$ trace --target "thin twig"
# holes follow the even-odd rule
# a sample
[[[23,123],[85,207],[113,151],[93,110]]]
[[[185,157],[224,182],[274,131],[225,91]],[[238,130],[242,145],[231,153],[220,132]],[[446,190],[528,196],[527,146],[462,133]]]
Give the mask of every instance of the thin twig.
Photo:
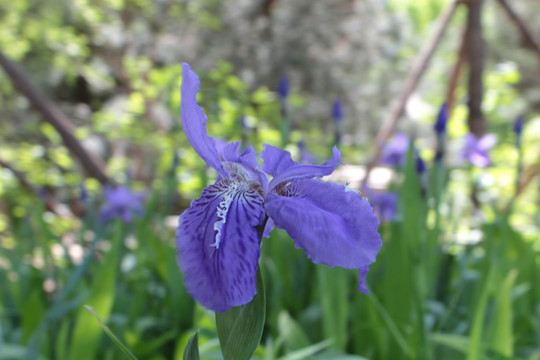
[[[42,197],[32,184],[30,184],[26,177],[23,173],[16,169],[9,163],[2,159],[0,159],[0,166],[10,170],[17,179],[23,188],[24,188],[35,196],[39,199],[42,200],[47,210],[52,212],[58,215],[65,216],[70,216],[71,214],[64,210],[60,211],[57,203],[50,197]]]
[[[540,59],[540,40],[534,37],[533,34],[526,25],[517,14],[509,5],[506,0],[497,0],[506,12],[510,18],[517,27],[524,39],[527,44],[537,55]]]
[[[486,123],[482,108],[482,102],[484,91],[483,80],[483,76],[485,57],[485,42],[483,36],[481,17],[483,6],[483,0],[469,0],[467,3],[468,9],[466,31],[466,46],[467,58],[469,66],[468,93],[469,97],[468,102],[469,113],[468,114],[468,123],[469,131],[479,137],[485,134],[486,130]]]
[[[454,106],[455,100],[455,89],[456,89],[464,66],[466,62],[467,52],[466,31],[464,31],[462,35],[462,39],[460,45],[456,63],[454,67],[450,76],[450,79],[446,97],[446,101],[449,117],[450,117]]]
[[[108,178],[104,171],[104,166],[101,160],[88,153],[73,134],[75,127],[65,114],[64,114],[32,84],[22,70],[14,63],[5,56],[0,49],[0,64],[16,88],[25,96],[26,96],[35,109],[41,113],[44,120],[51,124],[60,135],[65,145],[79,161],[89,176],[93,177],[102,183],[108,183]]]

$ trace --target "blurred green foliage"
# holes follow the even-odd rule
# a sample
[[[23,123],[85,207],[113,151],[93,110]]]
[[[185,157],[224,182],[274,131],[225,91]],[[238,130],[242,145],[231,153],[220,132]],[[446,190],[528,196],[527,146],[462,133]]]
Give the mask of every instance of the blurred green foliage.
[[[107,172],[115,182],[146,190],[146,214],[131,225],[98,223],[103,188],[96,180],[87,178],[52,126],[43,122],[0,72],[0,135],[0,157],[22,173],[42,197],[52,197],[75,216],[60,216],[46,210],[37,196],[27,191],[9,169],[0,169],[0,359],[118,359],[123,353],[105,336],[95,318],[81,306],[88,303],[139,359],[180,359],[192,335],[199,329],[198,342],[201,359],[221,358],[214,314],[193,303],[183,286],[174,248],[175,218],[216,176],[188,144],[179,122],[181,64],[158,61],[146,51],[126,52],[122,45],[125,33],[143,35],[145,31],[159,31],[160,22],[188,22],[220,32],[226,27],[216,12],[220,2],[215,0],[169,3],[146,0],[104,1],[0,0],[0,48],[12,59],[22,64],[32,79],[76,124],[75,136],[107,162]],[[517,152],[510,121],[526,107],[515,88],[522,75],[516,62],[504,62],[487,68],[484,110],[492,131],[498,135],[499,143],[492,153],[494,166],[484,170],[458,165],[450,158],[446,167],[431,165],[431,186],[423,193],[411,161],[406,168],[393,174],[392,185],[400,194],[400,217],[380,228],[385,243],[368,279],[372,295],[357,292],[358,275],[350,271],[313,265],[284,232],[276,230],[263,242],[261,268],[266,283],[267,318],[262,341],[255,353],[256,359],[540,359],[540,261],[538,186],[529,186],[506,214],[506,206],[515,194]],[[249,88],[229,62],[219,61],[201,75],[200,103],[208,116],[208,133],[225,141],[240,140],[260,151],[263,143],[280,145],[282,116],[277,94],[267,87]],[[299,159],[298,141],[305,139],[309,150],[321,162],[327,159],[333,136],[307,119],[295,119],[287,149]],[[441,0],[387,1],[387,10],[409,15],[416,35],[424,34],[445,3]],[[523,160],[531,172],[538,165],[539,119],[526,123]],[[457,104],[449,125],[449,155],[456,154],[466,127],[467,107]],[[443,95],[433,90],[422,99],[430,105],[422,115],[421,129],[429,129]],[[370,144],[342,147],[344,163],[363,163]],[[428,72],[425,86],[441,83],[447,66]],[[294,108],[310,106],[303,94],[293,89],[288,103]],[[423,155],[433,156],[431,139],[420,136],[416,141]],[[412,44],[404,44],[397,56],[410,59],[417,51]],[[446,49],[441,57],[447,65],[455,51]],[[467,97],[464,84],[456,90],[458,100]],[[89,199],[81,201],[81,183],[89,192]]]

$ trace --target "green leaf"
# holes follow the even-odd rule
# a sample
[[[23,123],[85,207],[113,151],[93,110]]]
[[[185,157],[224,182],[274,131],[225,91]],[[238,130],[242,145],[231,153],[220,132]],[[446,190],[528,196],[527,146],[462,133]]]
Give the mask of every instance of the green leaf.
[[[105,256],[103,263],[99,265],[94,274],[93,281],[91,285],[91,294],[86,300],[100,315],[106,319],[110,314],[114,303],[116,278],[119,268],[120,249],[123,237],[123,225],[119,220],[116,224],[116,229],[111,242],[113,246]],[[77,322],[73,331],[73,335],[69,359],[90,360],[95,358],[100,346],[99,342],[102,335],[100,327],[93,320],[82,308],[77,317]]]
[[[491,327],[492,331],[491,344],[492,349],[504,356],[509,357],[513,356],[513,341],[514,343],[513,329],[512,293],[511,293],[514,282],[517,276],[517,270],[514,269],[510,271],[501,285],[498,289],[495,301],[495,307],[493,323]]]
[[[198,342],[198,332],[196,332],[189,340],[184,351],[183,358],[183,360],[198,360],[200,359],[199,355]]]
[[[130,351],[118,338],[107,326],[103,324],[101,320],[93,308],[87,305],[84,305],[85,308],[93,314],[104,331],[109,337],[118,347],[126,356],[128,358],[132,360],[137,360],[137,359]]]
[[[221,313],[216,313],[216,325],[224,360],[246,360],[250,359],[259,343],[262,335],[263,328],[265,321],[265,292],[260,267],[257,272],[257,293],[250,303],[240,306],[231,308],[225,312]]]

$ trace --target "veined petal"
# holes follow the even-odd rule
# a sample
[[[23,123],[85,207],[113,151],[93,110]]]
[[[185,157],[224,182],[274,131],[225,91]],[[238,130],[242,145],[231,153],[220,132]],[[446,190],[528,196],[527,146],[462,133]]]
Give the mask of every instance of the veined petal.
[[[217,312],[226,311],[229,307],[242,305],[251,301],[256,292],[256,274],[260,252],[259,236],[255,227],[261,225],[264,219],[263,206],[263,197],[247,183],[226,178],[204,189],[200,198],[193,201],[189,209],[180,216],[176,240],[178,262],[184,274],[184,283],[190,295],[202,305]]]
[[[293,162],[290,152],[265,144],[261,157],[264,159],[263,170],[273,176],[273,179],[270,181],[269,188],[272,189],[285,180],[296,178],[309,178],[320,177],[331,174],[339,163],[340,157],[340,152],[335,146],[333,149],[333,154],[332,159],[321,165],[310,165]]]
[[[346,191],[345,187],[337,184],[324,182],[320,180],[298,179],[288,184],[281,186],[269,194],[265,206],[267,213],[274,221],[276,226],[286,230],[294,241],[296,247],[305,249],[307,255],[314,263],[349,268],[360,268],[373,262],[382,243],[378,230],[379,222],[367,200],[354,191]]]
[[[215,140],[207,134],[206,127],[206,116],[201,108],[198,104],[196,98],[199,88],[200,81],[196,74],[190,68],[189,64],[183,62],[182,67],[181,101],[180,108],[182,126],[188,140],[192,146],[202,159],[210,166],[216,169],[223,178],[227,176],[222,166],[216,149]]]

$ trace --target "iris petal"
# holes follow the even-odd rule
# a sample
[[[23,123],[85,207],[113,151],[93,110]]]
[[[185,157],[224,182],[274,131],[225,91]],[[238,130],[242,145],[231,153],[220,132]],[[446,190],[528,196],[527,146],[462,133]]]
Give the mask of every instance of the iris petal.
[[[359,270],[359,279],[358,290],[364,293],[368,294],[370,293],[368,288],[367,287],[366,282],[366,278],[367,274],[369,271],[369,266],[368,265],[361,267]]]
[[[305,249],[307,255],[314,263],[349,268],[360,268],[373,262],[382,243],[378,231],[379,222],[374,214],[368,201],[355,192],[346,190],[344,186],[319,180],[297,179],[288,184],[278,188],[268,196],[265,206],[267,213],[274,221],[277,227],[286,230],[295,242],[295,246]]]
[[[340,157],[340,152],[335,146],[333,149],[333,155],[331,160],[321,165],[310,165],[293,162],[290,152],[265,144],[264,149],[261,155],[264,161],[263,170],[273,176],[273,178],[269,184],[269,188],[272,189],[280,183],[286,180],[294,178],[307,178],[320,177],[331,174],[339,163]]]
[[[226,311],[229,307],[242,305],[248,303],[256,293],[256,274],[260,252],[259,238],[255,226],[261,225],[264,218],[262,196],[247,183],[228,179],[224,179],[204,189],[200,198],[193,201],[189,209],[180,216],[176,240],[178,252],[178,262],[184,274],[184,283],[190,295],[202,305],[217,312]]]
[[[200,81],[196,74],[190,70],[189,64],[183,63],[182,68],[181,102],[180,107],[182,126],[188,140],[200,157],[210,166],[216,169],[223,178],[227,176],[222,166],[216,149],[215,140],[207,134],[206,127],[206,116],[201,108],[198,104],[196,98],[199,88]]]
[[[232,163],[241,165],[243,170],[247,173],[247,180],[254,180],[260,184],[264,193],[266,193],[268,184],[268,176],[262,171],[260,169],[257,162],[257,153],[251,145],[241,153],[240,146],[240,142],[231,142],[222,149],[221,156],[225,163]],[[230,171],[233,169],[229,169],[229,175],[235,176],[234,171]]]
[[[497,140],[497,136],[493,134],[486,134],[479,139],[478,138],[477,149],[481,151],[486,151],[488,150],[496,144]]]

